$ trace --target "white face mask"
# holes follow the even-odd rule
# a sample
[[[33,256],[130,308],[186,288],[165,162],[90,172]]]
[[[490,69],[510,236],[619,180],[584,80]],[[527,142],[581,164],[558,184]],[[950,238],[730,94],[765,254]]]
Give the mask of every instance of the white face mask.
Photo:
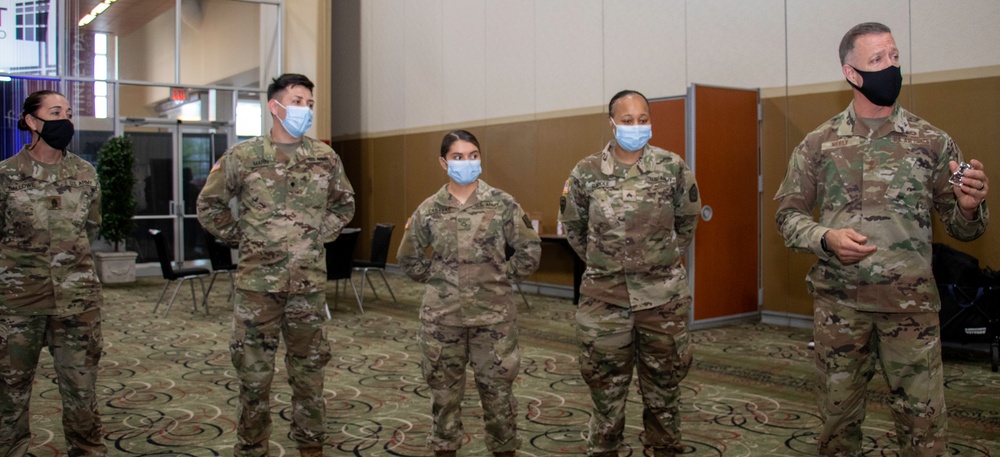
[[[310,108],[301,106],[292,106],[286,107],[276,100],[274,101],[286,110],[286,115],[284,119],[280,119],[282,125],[289,134],[296,138],[301,138],[311,126],[312,122],[312,111]]]

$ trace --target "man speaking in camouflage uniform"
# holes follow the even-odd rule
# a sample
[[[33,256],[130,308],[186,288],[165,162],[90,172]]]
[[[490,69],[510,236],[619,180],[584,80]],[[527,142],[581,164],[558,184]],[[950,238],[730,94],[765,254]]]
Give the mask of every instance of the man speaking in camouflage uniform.
[[[678,384],[687,374],[692,360],[687,321],[692,296],[682,258],[694,235],[701,203],[694,177],[679,155],[647,144],[651,136],[649,105],[642,93],[626,90],[614,95],[609,105],[609,118],[616,137],[602,151],[581,160],[572,171],[563,191],[559,218],[565,228],[568,241],[587,266],[581,286],[581,302],[576,315],[581,346],[581,373],[591,390],[594,407],[589,426],[588,456],[616,456],[623,437],[625,404],[635,365],[643,402],[644,443],[656,457],[673,456],[681,452]]]
[[[345,175],[339,156],[323,142],[304,136],[312,121],[313,83],[303,75],[285,74],[274,80],[268,88],[268,108],[274,122],[269,134],[232,146],[213,168],[198,199],[198,217],[203,226],[222,240],[239,246],[236,300],[231,355],[240,383],[238,414],[238,436],[234,451],[237,457],[267,456],[271,426],[269,396],[279,335],[284,338],[287,353],[285,361],[292,390],[291,434],[302,456],[322,456],[326,425],[323,392],[324,369],[332,354],[324,331],[326,270],[324,242],[333,241],[354,215],[353,190]],[[235,219],[228,204],[235,197],[240,215]]]
[[[815,253],[819,258],[807,277],[807,285],[814,298],[814,331],[820,411],[823,422],[819,443],[819,455],[860,455],[866,391],[878,361],[890,389],[900,455],[943,455],[946,451],[946,415],[940,347],[939,298],[931,268],[932,237],[931,208],[935,208],[950,235],[960,240],[972,240],[983,234],[989,218],[984,201],[989,187],[982,163],[975,159],[956,185],[948,181],[964,158],[951,137],[896,104],[902,81],[898,50],[888,27],[877,23],[862,23],[849,30],[840,44],[841,71],[854,89],[852,103],[841,113],[812,131],[792,153],[785,178],[775,197],[780,202],[776,220],[788,248]],[[819,207],[819,222],[812,217],[813,207]]]

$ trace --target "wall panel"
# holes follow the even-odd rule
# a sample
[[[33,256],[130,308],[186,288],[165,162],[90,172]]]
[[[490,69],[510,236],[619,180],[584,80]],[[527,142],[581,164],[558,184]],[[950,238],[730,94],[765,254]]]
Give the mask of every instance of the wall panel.
[[[407,66],[406,25],[409,18],[405,13],[406,9],[396,2],[369,1],[363,15],[363,23],[368,27],[360,27],[368,44],[362,47],[364,59],[362,67],[364,74],[362,81],[366,82],[363,96],[364,106],[359,114],[363,120],[363,128],[368,132],[376,132],[401,129],[406,125],[407,78],[406,74]]]
[[[1000,29],[996,26],[1000,21],[1000,2],[993,0],[962,0],[947,2],[948,7],[941,7],[944,3],[939,0],[911,0],[913,57],[911,65],[914,73],[920,73],[995,65],[1000,65],[1000,54],[997,50],[997,45],[1000,41]]]
[[[692,83],[744,88],[779,86],[785,83],[784,60],[784,31],[783,2],[779,0],[762,0],[751,2],[736,0],[707,2],[686,2],[687,32],[686,86]]]
[[[636,90],[651,98],[683,94],[687,88],[686,61],[686,31],[683,0],[644,0],[627,2],[605,2],[604,7],[604,85],[603,100],[609,100],[617,92],[624,89]],[[631,31],[643,31],[638,34]]]
[[[793,1],[787,2],[787,17],[785,23],[787,34],[787,57],[788,85],[793,86],[839,81],[844,80],[840,68],[838,48],[841,40],[846,32],[857,23],[872,21],[882,22],[891,28],[901,54],[902,70],[904,75],[910,72],[909,23],[908,0],[889,0],[877,2],[862,0],[846,0],[838,2],[809,2]]]
[[[535,2],[535,20],[536,72],[534,76],[536,83],[536,101],[535,112],[547,112],[601,105],[604,91],[603,82],[604,71],[603,52],[602,2],[595,0],[552,0]]]
[[[495,1],[486,2],[485,19],[485,66],[486,96],[485,107],[487,122],[492,119],[523,115],[536,112],[536,85],[535,4],[534,0],[506,0],[501,2]]]

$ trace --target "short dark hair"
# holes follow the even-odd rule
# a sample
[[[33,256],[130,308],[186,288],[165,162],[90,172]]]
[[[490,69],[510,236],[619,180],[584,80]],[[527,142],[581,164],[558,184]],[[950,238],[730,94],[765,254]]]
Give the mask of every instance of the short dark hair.
[[[459,129],[446,133],[442,141],[440,155],[442,158],[446,157],[447,153],[454,142],[461,140],[474,144],[477,149],[482,149],[476,137],[468,131]]]
[[[649,104],[648,99],[641,93],[637,91],[633,90],[622,90],[613,96],[610,101],[608,107],[609,107],[608,114],[609,117],[613,117],[613,108],[616,102],[620,99],[627,96],[632,95],[639,95],[646,103],[648,107]]]
[[[25,121],[25,116],[29,114],[33,115],[37,112],[45,98],[51,95],[65,96],[59,92],[51,90],[40,90],[32,93],[25,99],[17,125],[17,129],[24,131],[30,131],[30,128]]]
[[[865,22],[852,27],[844,36],[841,41],[839,48],[839,54],[841,65],[846,64],[846,59],[853,49],[857,38],[864,35],[891,33],[890,28],[883,24],[875,22]]]
[[[314,85],[308,77],[300,74],[286,73],[276,78],[272,79],[272,83],[268,85],[267,94],[267,100],[271,100],[277,95],[289,88],[296,85],[305,87],[312,93]]]

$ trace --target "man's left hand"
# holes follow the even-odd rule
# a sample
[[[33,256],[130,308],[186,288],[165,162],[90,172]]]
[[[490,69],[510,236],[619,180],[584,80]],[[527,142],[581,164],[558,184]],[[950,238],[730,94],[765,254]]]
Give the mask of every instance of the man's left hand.
[[[973,159],[968,162],[973,167],[965,171],[962,180],[962,185],[953,185],[953,187],[961,213],[968,220],[974,220],[977,216],[978,208],[988,193],[988,179],[984,170],[984,165],[978,160]],[[958,165],[955,161],[951,161],[949,165],[951,173],[955,173],[958,169]]]

